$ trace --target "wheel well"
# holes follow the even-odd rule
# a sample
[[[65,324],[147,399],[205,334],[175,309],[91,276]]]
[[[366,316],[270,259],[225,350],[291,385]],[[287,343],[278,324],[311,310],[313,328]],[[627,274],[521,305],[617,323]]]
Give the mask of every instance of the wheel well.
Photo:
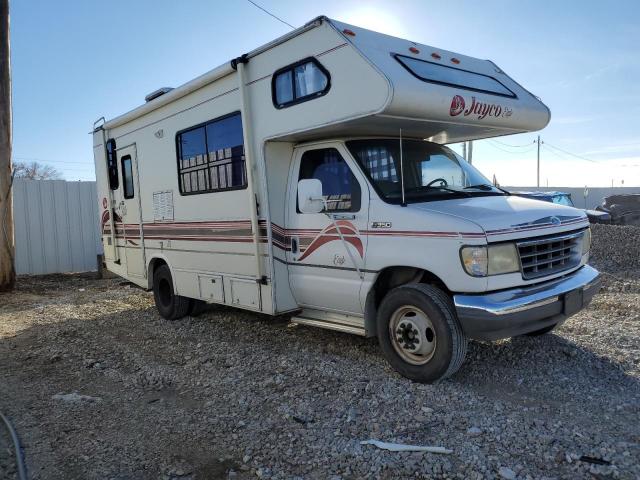
[[[147,280],[148,278],[148,288],[149,290],[153,289],[153,280],[156,269],[162,265],[167,265],[167,263],[164,259],[160,258],[154,258],[149,262]]]
[[[446,294],[451,296],[451,292],[440,278],[431,272],[416,267],[400,266],[394,266],[383,269],[379,274],[375,282],[372,286],[366,298],[365,313],[365,331],[367,336],[376,336],[377,310],[382,300],[388,291],[399,286],[412,283],[423,283],[432,285],[440,289]]]

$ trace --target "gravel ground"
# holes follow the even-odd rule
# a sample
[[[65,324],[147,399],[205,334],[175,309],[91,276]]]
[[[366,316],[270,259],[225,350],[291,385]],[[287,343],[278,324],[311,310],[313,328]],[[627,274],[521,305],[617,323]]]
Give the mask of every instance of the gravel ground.
[[[419,385],[402,378],[387,365],[374,340],[288,324],[285,318],[276,319],[217,307],[198,317],[175,322],[162,321],[154,309],[152,296],[117,279],[97,280],[85,274],[20,279],[16,293],[0,295],[0,409],[12,419],[22,438],[31,479],[71,479],[350,478],[573,479],[640,478],[640,277],[637,273],[640,229],[600,226],[594,230],[594,263],[605,269],[605,288],[589,307],[553,333],[542,337],[521,337],[494,343],[471,342],[466,363],[456,376],[437,385]],[[446,447],[454,452],[448,455],[428,453],[394,453],[359,443],[366,439]],[[4,439],[0,438],[0,476],[14,478]],[[625,257],[610,253],[613,248],[627,252]]]

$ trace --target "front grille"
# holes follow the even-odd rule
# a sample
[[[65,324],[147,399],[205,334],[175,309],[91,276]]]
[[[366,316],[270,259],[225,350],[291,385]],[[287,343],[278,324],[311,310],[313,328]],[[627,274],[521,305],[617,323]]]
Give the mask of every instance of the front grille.
[[[539,278],[557,273],[573,268],[580,263],[582,254],[582,240],[584,231],[566,233],[517,242],[521,265],[522,275],[526,280]]]

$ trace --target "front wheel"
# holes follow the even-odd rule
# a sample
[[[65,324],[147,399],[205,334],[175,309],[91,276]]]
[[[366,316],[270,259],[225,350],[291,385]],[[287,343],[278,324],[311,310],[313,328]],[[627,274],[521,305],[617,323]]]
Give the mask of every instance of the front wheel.
[[[463,363],[467,347],[467,340],[459,324],[451,299],[438,288],[425,284],[411,284],[398,287],[390,291],[383,300],[378,311],[377,332],[380,345],[384,355],[391,365],[402,375],[416,382],[431,383],[452,376]]]

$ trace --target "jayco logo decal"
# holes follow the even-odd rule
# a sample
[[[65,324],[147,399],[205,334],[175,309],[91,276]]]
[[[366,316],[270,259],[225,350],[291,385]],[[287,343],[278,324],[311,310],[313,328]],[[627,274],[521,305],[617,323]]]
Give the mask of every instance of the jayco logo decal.
[[[452,100],[450,107],[450,116],[457,116],[462,114],[464,116],[477,115],[477,118],[481,120],[487,117],[510,117],[513,112],[511,108],[497,104],[481,102],[477,101],[475,96],[472,96],[470,105],[466,108],[466,100],[460,95],[455,95]]]
[[[463,111],[465,107],[465,102],[463,97],[459,95],[455,95],[452,100],[450,110],[450,116],[456,116],[463,112]]]

